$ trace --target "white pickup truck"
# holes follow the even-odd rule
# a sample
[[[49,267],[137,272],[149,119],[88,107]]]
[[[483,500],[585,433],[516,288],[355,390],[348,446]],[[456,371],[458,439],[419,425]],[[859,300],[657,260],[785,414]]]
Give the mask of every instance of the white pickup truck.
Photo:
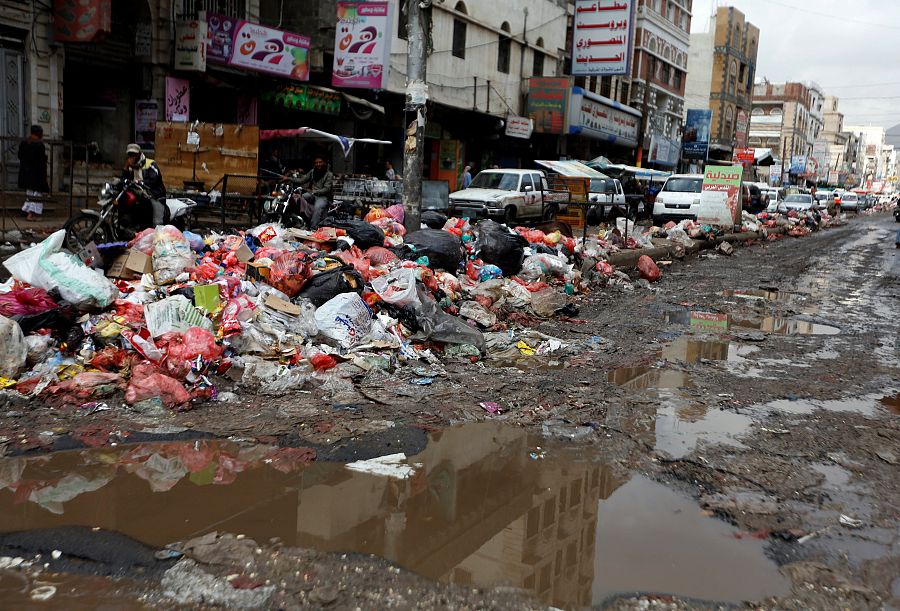
[[[479,172],[468,188],[449,194],[449,215],[472,218],[490,218],[510,224],[522,220],[554,220],[557,213],[564,210],[568,201],[568,193],[558,191],[550,191],[544,173],[538,170],[512,169],[495,169]]]
[[[624,215],[626,211],[626,197],[620,180],[612,178],[595,178],[590,181],[590,192],[588,198],[591,204],[587,214],[589,223],[595,223],[606,218],[614,207],[618,207]]]

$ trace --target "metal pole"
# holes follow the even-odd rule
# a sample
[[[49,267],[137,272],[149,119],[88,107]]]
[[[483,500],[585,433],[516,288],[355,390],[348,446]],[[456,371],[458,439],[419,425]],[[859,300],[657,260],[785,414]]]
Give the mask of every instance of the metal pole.
[[[650,90],[649,73],[644,83],[644,91],[642,105],[642,111],[639,131],[638,136],[639,141],[636,153],[636,167],[642,167],[643,149],[646,129],[649,117],[649,96]]]
[[[428,97],[428,93],[426,81],[427,61],[426,19],[431,9],[431,0],[406,0],[408,45],[407,66],[406,113],[413,113],[413,119],[408,125],[405,136],[404,152],[403,193],[405,213],[405,226],[408,232],[420,229],[421,221],[422,185],[424,161],[425,108]]]

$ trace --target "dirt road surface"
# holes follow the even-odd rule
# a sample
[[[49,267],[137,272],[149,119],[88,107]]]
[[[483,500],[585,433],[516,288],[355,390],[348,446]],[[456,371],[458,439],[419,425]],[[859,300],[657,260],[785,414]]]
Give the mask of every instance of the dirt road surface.
[[[184,413],[136,413],[115,402],[76,411],[3,399],[0,423],[0,600],[6,608],[130,608],[215,607],[243,608],[480,609],[610,608],[614,609],[759,608],[900,608],[900,361],[896,316],[900,293],[900,250],[894,249],[895,222],[877,214],[811,236],[737,248],[731,257],[709,253],[664,267],[664,279],[650,288],[608,289],[575,299],[579,315],[538,323],[527,345],[502,351],[503,333],[488,337],[501,358],[450,357],[394,371],[391,362],[370,362],[368,370],[349,366],[302,391],[279,397],[246,393]]]

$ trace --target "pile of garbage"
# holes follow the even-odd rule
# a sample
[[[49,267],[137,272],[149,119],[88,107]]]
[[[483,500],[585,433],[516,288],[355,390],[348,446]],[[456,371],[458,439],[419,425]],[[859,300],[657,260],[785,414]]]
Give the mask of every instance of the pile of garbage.
[[[504,333],[515,346],[517,334],[509,326],[527,327],[541,317],[576,314],[565,298],[585,288],[575,262],[577,242],[559,231],[548,233],[483,221],[475,225],[466,219],[429,219],[442,225],[405,234],[402,206],[371,210],[365,219],[333,221],[314,232],[264,225],[228,235],[213,233],[203,236],[169,226],[147,229],[128,243],[100,244],[85,261],[63,250],[63,230],[4,261],[11,278],[0,286],[0,390],[26,397],[38,397],[51,406],[75,405],[84,410],[107,409],[106,402],[124,394],[125,403],[142,412],[189,409],[199,401],[230,400],[239,389],[276,395],[375,367],[393,370],[406,364],[438,363],[445,354],[477,360],[485,355],[485,332]]]

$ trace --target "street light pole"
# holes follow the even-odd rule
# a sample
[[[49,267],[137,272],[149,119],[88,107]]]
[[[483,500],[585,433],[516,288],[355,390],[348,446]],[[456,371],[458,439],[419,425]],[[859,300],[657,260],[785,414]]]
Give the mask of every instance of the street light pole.
[[[406,128],[404,144],[403,197],[405,213],[405,227],[408,233],[421,228],[422,187],[424,160],[425,107],[429,96],[426,81],[427,63],[427,48],[426,19],[431,7],[431,0],[406,0],[408,49],[407,62],[406,113],[413,113],[413,119]]]

